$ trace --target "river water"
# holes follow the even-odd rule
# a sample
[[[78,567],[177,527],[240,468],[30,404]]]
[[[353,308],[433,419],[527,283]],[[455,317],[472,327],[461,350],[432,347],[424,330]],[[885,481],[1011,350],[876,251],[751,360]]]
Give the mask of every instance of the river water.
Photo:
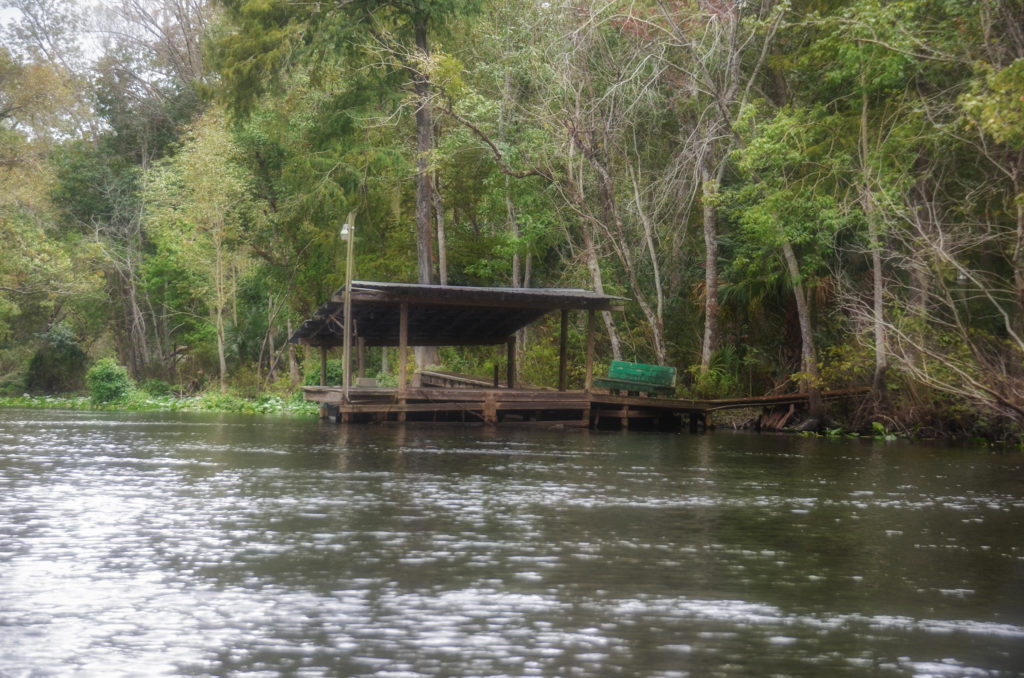
[[[369,676],[1024,676],[1024,457],[975,449],[730,433],[691,435],[497,429],[347,427],[289,418],[0,410],[0,676],[94,675]]]

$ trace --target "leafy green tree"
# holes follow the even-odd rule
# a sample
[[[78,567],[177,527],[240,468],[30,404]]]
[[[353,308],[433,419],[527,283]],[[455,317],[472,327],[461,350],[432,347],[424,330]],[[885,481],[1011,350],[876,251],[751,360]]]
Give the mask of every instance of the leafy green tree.
[[[874,353],[873,396],[879,407],[885,407],[888,348],[885,319],[887,232],[900,227],[898,216],[891,207],[906,186],[915,156],[916,131],[921,125],[915,111],[916,92],[927,86],[922,80],[925,64],[914,56],[913,34],[920,33],[919,8],[913,3],[881,3],[876,0],[859,0],[843,4],[825,17],[815,17],[800,28],[810,38],[808,46],[798,53],[796,79],[801,84],[800,95],[803,104],[827,107],[836,117],[834,153],[851,161],[847,168],[837,167],[834,198],[841,209],[859,216],[855,223],[862,230],[852,237],[852,249],[870,258],[870,309],[862,314],[871,330]],[[860,277],[854,271],[846,279]]]
[[[216,63],[223,77],[228,100],[236,110],[250,110],[259,95],[287,81],[297,66],[309,68],[313,78],[317,79],[333,66],[331,54],[340,54],[352,58],[360,52],[374,52],[386,67],[372,92],[382,101],[400,105],[407,103],[400,90],[412,78],[416,125],[416,194],[415,201],[418,281],[425,283],[433,281],[432,232],[430,214],[431,194],[430,155],[433,149],[430,84],[426,68],[418,66],[430,58],[429,30],[443,27],[445,20],[471,12],[478,3],[471,0],[392,0],[384,3],[360,0],[319,7],[315,11],[281,2],[259,3],[248,0],[226,0],[228,27],[217,37],[215,52]]]
[[[99,283],[91,258],[96,252],[76,238],[65,238],[58,227],[58,211],[51,202],[49,192],[55,179],[48,161],[55,135],[68,134],[74,127],[67,124],[77,111],[78,99],[59,66],[17,53],[0,46],[0,237],[4,255],[0,260],[0,374],[25,374],[33,390],[74,388],[82,376],[70,368],[66,380],[59,379],[57,364],[45,357],[47,338],[95,292]],[[21,375],[10,381],[21,387]],[[82,328],[73,322],[69,333]],[[34,364],[27,364],[34,354]]]
[[[460,284],[529,286],[538,285],[601,285],[596,253],[593,258],[597,275],[587,282],[576,262],[567,260],[565,234],[575,230],[576,215],[566,207],[558,189],[563,130],[550,118],[551,88],[557,69],[554,62],[561,59],[569,45],[563,40],[566,16],[562,9],[537,3],[514,3],[507,0],[488,4],[480,16],[452,28],[452,35],[435,50],[428,64],[429,77],[435,92],[435,177],[435,214],[446,214],[444,222],[438,217],[439,241],[442,223],[446,223],[448,279]],[[524,330],[517,339],[517,350],[526,357],[529,332]]]
[[[762,2],[689,4],[657,2],[660,13],[654,20],[667,28],[671,48],[664,57],[673,70],[668,82],[675,89],[689,88],[688,96],[677,96],[675,103],[683,122],[679,134],[681,144],[675,164],[692,177],[689,191],[699,199],[704,250],[704,324],[699,373],[706,373],[720,344],[719,267],[720,226],[718,213],[719,195],[730,164],[730,154],[742,141],[736,127],[745,107],[759,92],[768,57],[790,9],[788,2]]]
[[[338,238],[338,214],[350,196],[358,196],[357,252],[357,276],[377,275],[389,279],[406,279],[416,271],[414,234],[406,228],[407,177],[415,172],[401,139],[396,139],[393,130],[370,124],[366,90],[371,89],[361,77],[362,68],[353,76],[339,65],[332,76],[315,86],[306,73],[295,73],[288,97],[264,97],[246,120],[233,129],[241,155],[253,178],[253,190],[266,207],[266,218],[246,225],[246,236],[256,256],[263,260],[278,287],[289,292],[294,312],[305,317],[343,282],[343,250]]]
[[[900,351],[901,365],[921,383],[1024,425],[1024,187],[1024,129],[1020,112],[1024,78],[1024,36],[1019,28],[1024,20],[1024,4],[1016,0],[988,0],[980,3],[949,6],[947,16],[934,15],[934,32],[953,36],[944,43],[941,54],[952,60],[964,72],[950,92],[960,94],[955,101],[946,100],[945,116],[931,115],[946,123],[941,130],[954,154],[946,153],[938,165],[957,180],[941,183],[930,204],[955,211],[956,219],[918,219],[912,222],[918,229],[917,245],[931,284],[917,302],[927,310],[932,332],[920,332],[904,326],[898,337],[909,350]],[[951,164],[961,154],[971,159],[965,164]],[[942,370],[928,369],[938,363]]]
[[[72,237],[81,238],[91,243],[99,253],[98,259],[105,270],[108,293],[111,299],[112,327],[120,355],[133,375],[148,375],[160,350],[154,343],[152,313],[142,292],[141,272],[146,241],[142,226],[142,204],[138,195],[141,169],[130,160],[112,151],[111,146],[117,141],[116,136],[103,137],[98,144],[77,140],[67,142],[57,149],[52,159],[56,169],[56,178],[50,196],[62,209],[63,229]]]
[[[1000,134],[1013,129],[1012,114],[996,131],[984,128],[989,97],[1001,88],[987,84],[989,75],[1010,65],[1021,52],[1019,2],[947,3],[919,0],[897,3],[859,0],[844,2],[811,17],[799,27],[804,46],[790,61],[791,92],[800,106],[814,105],[829,111],[836,120],[828,154],[850,159],[849,167],[835,166],[835,180],[819,183],[849,217],[846,258],[833,264],[838,277],[850,282],[841,310],[853,328],[872,327],[875,360],[875,394],[884,396],[888,359],[897,360],[903,378],[1019,419],[1020,394],[1020,350],[1014,347],[1013,318],[1020,316],[1006,304],[1013,296],[1014,193],[1014,153]],[[869,295],[862,294],[860,260],[870,256]],[[928,396],[911,389],[916,407],[927,406]],[[986,380],[979,375],[985,374],[1007,376]]]
[[[0,105],[0,120],[4,117],[4,109],[11,101],[20,99],[22,104],[28,104],[28,110],[21,108],[21,122],[38,140],[77,134],[91,128],[94,120],[89,104],[87,65],[80,42],[86,21],[84,8],[73,0],[0,0],[0,10],[4,10],[8,19],[0,24]],[[7,77],[12,60],[30,76],[13,80]],[[46,105],[36,105],[43,99]]]
[[[121,360],[135,377],[166,376],[167,363],[175,353],[168,343],[167,332],[147,295],[143,274],[150,245],[143,224],[144,206],[138,195],[149,165],[169,151],[180,129],[196,113],[199,103],[194,84],[164,68],[153,53],[159,44],[166,59],[194,44],[178,29],[189,20],[189,10],[166,14],[159,25],[162,38],[138,39],[141,24],[121,28],[120,37],[133,39],[95,43],[101,55],[85,54],[78,47],[86,18],[77,15],[78,3],[51,0],[35,4],[18,1],[27,22],[19,34],[29,49],[71,72],[91,105],[93,117],[75,127],[73,133],[63,133],[51,158],[56,178],[49,195],[62,214],[61,226],[65,239],[91,243],[95,266],[106,269],[108,304],[94,308],[108,316],[101,325],[110,329]],[[113,30],[107,22],[99,30]]]
[[[249,265],[248,251],[241,239],[243,222],[261,219],[260,211],[249,193],[249,177],[238,161],[238,153],[220,111],[213,109],[197,121],[181,149],[154,169],[146,184],[147,219],[150,235],[159,250],[203,284],[198,294],[206,301],[215,333],[221,392],[227,392],[227,327],[230,319],[237,325],[235,314],[237,282]]]
[[[812,420],[823,421],[824,406],[820,396],[820,382],[810,291],[820,276],[825,274],[837,232],[844,226],[847,218],[834,198],[843,176],[843,169],[851,165],[851,157],[835,151],[830,142],[842,129],[842,118],[819,109],[782,108],[766,121],[754,124],[754,117],[746,119],[744,147],[737,154],[739,168],[748,180],[734,191],[734,214],[744,236],[743,251],[733,266],[754,270],[775,263],[773,255],[781,255],[781,263],[787,273],[796,305],[801,339],[801,361],[798,380],[810,395],[810,415]]]
[[[60,393],[78,390],[84,383],[86,355],[77,338],[66,324],[58,324],[53,326],[43,335],[41,344],[29,363],[25,383],[25,390],[32,393]]]
[[[980,137],[974,142],[1008,188],[1004,195],[1008,203],[1004,207],[1012,217],[1012,231],[1007,234],[1006,252],[1012,269],[1014,297],[1012,320],[1006,326],[1024,359],[1024,39],[1019,28],[1019,22],[1024,20],[1024,6],[1019,2],[996,2],[991,28],[995,29],[1003,21],[1012,21],[1018,26],[1004,25],[1000,36],[1003,44],[992,46],[988,51],[989,60],[975,62],[975,74],[960,101],[967,123]]]

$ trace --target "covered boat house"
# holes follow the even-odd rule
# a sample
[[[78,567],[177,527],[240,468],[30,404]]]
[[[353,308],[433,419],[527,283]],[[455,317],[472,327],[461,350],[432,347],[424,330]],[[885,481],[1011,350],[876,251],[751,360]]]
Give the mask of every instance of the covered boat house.
[[[623,298],[577,289],[493,288],[354,281],[348,290],[340,289],[290,337],[292,342],[320,349],[320,385],[303,387],[305,399],[321,404],[321,416],[341,423],[400,422],[460,422],[493,425],[505,422],[559,426],[678,429],[688,415],[690,431],[709,428],[712,411],[744,407],[789,408],[789,413],[808,399],[806,393],[716,400],[692,400],[634,392],[594,388],[594,354],[596,313],[623,311]],[[501,380],[496,369],[493,380],[442,372],[419,371],[415,384],[410,384],[407,366],[410,346],[507,345],[505,379]],[[558,386],[521,386],[516,378],[516,332],[551,312],[560,315]],[[398,386],[381,388],[373,380],[357,379],[353,385],[351,371],[361,374],[365,347],[398,347]],[[583,390],[568,390],[568,329],[570,312],[587,312]],[[346,347],[346,368],[351,367],[350,347],[356,346],[359,369],[345,369],[344,385],[327,385],[327,355],[330,348]],[[864,394],[865,388],[823,393],[825,398],[844,398]]]
[[[345,322],[346,288],[340,289],[296,330],[290,341],[321,349],[321,385],[304,388],[306,399],[320,403],[322,415],[342,422],[425,421],[462,421],[495,424],[502,421],[561,423],[590,426],[600,417],[592,397],[596,313],[622,311],[625,299],[579,289],[495,288],[355,281],[351,285],[349,324]],[[491,380],[424,370],[412,386],[407,371],[409,346],[507,345],[505,378]],[[519,387],[516,374],[516,336],[519,330],[548,314],[557,312],[560,318],[558,384],[545,387]],[[398,387],[384,388],[362,378],[339,386],[326,384],[327,349],[344,346],[347,325],[350,341],[360,356],[367,346],[398,347]],[[583,390],[570,391],[568,387],[568,329],[570,312],[587,312]],[[628,404],[606,403],[607,415],[627,423],[630,415]],[[643,405],[651,407],[656,399],[644,398]],[[643,414],[643,407],[633,413]]]

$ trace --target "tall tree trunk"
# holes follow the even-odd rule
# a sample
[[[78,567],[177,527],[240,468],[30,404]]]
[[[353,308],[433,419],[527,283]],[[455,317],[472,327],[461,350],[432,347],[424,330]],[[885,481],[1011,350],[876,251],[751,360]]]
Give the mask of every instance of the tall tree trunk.
[[[1012,259],[1014,278],[1014,321],[1010,330],[1017,335],[1015,341],[1011,343],[1009,363],[1011,373],[1017,383],[1019,391],[1024,392],[1024,354],[1024,151],[1018,154],[1015,171],[1014,184],[1016,215],[1016,234]]]
[[[717,190],[717,185],[707,165],[707,161],[703,161],[701,169],[702,181],[702,200],[703,234],[705,249],[705,318],[701,357],[700,373],[704,374],[709,370],[712,357],[718,346],[719,338],[718,261],[717,215],[712,192]]]
[[[668,3],[658,0],[657,4],[678,44],[689,54],[692,67],[689,77],[700,84],[697,90],[710,96],[700,134],[694,137],[702,148],[696,152],[702,183],[701,193],[703,229],[705,248],[705,320],[700,367],[701,373],[706,373],[720,341],[720,309],[718,297],[718,227],[716,210],[712,199],[723,179],[730,153],[734,148],[742,147],[742,140],[735,127],[735,121],[743,110],[771,52],[770,48],[786,15],[785,11],[772,11],[768,6],[751,3],[729,2],[729,12],[720,12],[709,2],[706,10],[715,15],[717,20],[707,22],[707,32],[702,35],[713,38],[705,44],[699,31],[693,32],[690,26],[691,11],[688,4]],[[740,34],[740,29],[747,24],[744,17],[758,15],[766,20],[771,13],[775,13],[763,31],[757,31],[761,41]],[[744,56],[758,46],[760,50],[755,61]],[[751,67],[745,78],[742,71],[747,64]],[[672,11],[682,9],[682,14],[677,16]],[[704,2],[694,5],[704,8]]]
[[[635,301],[640,308],[649,329],[658,365],[665,365],[667,361],[667,352],[662,319],[649,302],[646,293],[641,287],[630,246],[617,205],[615,190],[615,181],[606,165],[590,145],[580,144],[581,150],[598,176],[598,192],[604,224],[601,224],[609,237],[609,243],[623,267]],[[614,228],[614,233],[607,231],[609,222]]]
[[[583,182],[582,159],[579,168],[575,161],[576,144],[570,143],[568,148],[569,156],[566,165],[566,176],[564,188],[569,200],[578,206],[581,216],[581,231],[584,247],[584,255],[594,291],[604,295],[603,279],[599,259],[594,240],[595,233],[600,238],[599,227],[595,224],[593,218],[586,216]],[[614,360],[622,360],[622,349],[614,318],[610,312],[602,311],[601,316],[606,328]]]
[[[300,372],[295,350],[295,345],[289,341],[288,348],[289,374],[289,382],[292,389],[296,388],[301,382]],[[289,338],[293,335],[293,326],[289,317],[286,325]]]
[[[178,349],[171,334],[167,320],[168,316],[166,305],[161,304],[162,312],[158,315],[153,310],[153,316],[158,326],[156,330],[163,336],[163,345],[167,347],[166,358],[166,372],[169,383],[173,385],[177,383],[177,373],[176,366],[179,359]],[[163,286],[162,297],[166,300],[168,284],[165,282]]]
[[[502,98],[498,121],[498,135],[501,142],[508,144],[507,131],[507,120],[512,98],[512,72],[511,61],[513,54],[511,43],[511,31],[507,30],[505,35],[504,54],[505,69],[503,75]],[[520,236],[520,232],[515,207],[511,193],[511,177],[507,172],[504,176],[504,195],[506,211],[506,218],[508,229],[513,238],[517,243]],[[513,249],[512,260],[512,287],[526,286],[521,284],[520,258],[518,249]],[[505,0],[504,11],[507,17],[512,9],[509,0]],[[525,327],[518,337],[521,340],[525,335]],[[517,340],[517,347],[522,351],[521,343]]]
[[[226,335],[224,314],[227,306],[227,286],[223,247],[223,241],[215,235],[214,239],[215,257],[215,278],[214,282],[215,296],[214,322],[217,337],[219,368],[220,393],[227,393]]]
[[[434,211],[436,222],[438,249],[438,267],[439,281],[441,285],[448,285],[448,279],[446,243],[444,204],[440,191],[440,182],[435,178],[432,194]]]
[[[174,348],[170,346],[167,352],[163,349],[165,344],[163,340],[166,335],[161,331],[162,325],[158,316],[153,306],[149,295],[148,294],[143,297],[143,301],[146,309],[146,315],[149,319],[149,323],[152,333],[152,354],[155,360],[150,362],[159,362],[159,367],[164,367],[164,357]],[[165,369],[161,371],[166,373]]]
[[[599,294],[604,294],[603,280],[599,262],[591,231],[591,227],[588,223],[584,223],[581,230],[583,235],[586,260],[594,290]],[[613,360],[622,360],[621,342],[611,313],[603,310],[601,314],[606,327],[612,351]]]
[[[269,351],[268,382],[273,383],[277,378],[277,373],[276,368],[277,364],[276,355],[276,350],[274,338],[274,322],[273,297],[268,294],[268,320],[267,337],[269,345]]]
[[[1024,338],[1024,152],[1020,152],[1016,164],[1014,182],[1016,229],[1012,261],[1015,285],[1015,321],[1013,329],[1020,337]]]
[[[801,281],[799,264],[791,244],[787,240],[782,246],[784,258],[792,281],[794,296],[796,302],[801,339],[802,371],[805,375],[803,387],[809,396],[809,415],[814,425],[822,423],[825,417],[824,403],[820,391],[816,353],[813,342],[812,327],[809,305],[804,287]]]
[[[227,393],[227,374],[226,353],[225,346],[226,342],[224,316],[224,309],[218,306],[215,313],[215,327],[217,338],[217,344],[219,367],[219,387],[222,394]]]
[[[529,287],[531,257],[528,251],[523,264],[518,250],[514,250],[511,263],[512,269],[512,286],[517,288],[522,287]],[[513,202],[510,191],[510,177],[505,175],[505,192],[506,214],[509,229],[514,239],[518,242],[520,236],[520,232]],[[528,328],[524,326],[517,331],[515,347],[517,352],[520,356],[525,354],[527,346]]]
[[[432,234],[430,214],[431,208],[431,181],[429,163],[432,146],[432,118],[430,110],[430,83],[427,75],[418,70],[415,76],[414,88],[417,100],[416,119],[417,136],[416,173],[416,211],[418,282],[422,284],[433,283]],[[415,42],[424,59],[429,56],[427,36],[427,16],[417,16],[414,24]]]
[[[868,215],[869,227],[869,237],[872,241],[873,314],[875,354],[875,366],[872,385],[872,394],[876,403],[880,403],[886,398],[886,378],[888,367],[888,354],[886,333],[884,321],[884,281],[882,273],[882,257],[877,224],[874,221],[872,215]]]
[[[418,69],[415,77],[414,88],[417,99],[416,121],[417,133],[416,180],[416,210],[418,283],[429,284],[433,283],[433,256],[431,218],[431,196],[432,192],[429,162],[433,146],[432,123],[430,104],[430,84],[427,74]],[[416,46],[425,58],[429,56],[427,33],[428,18],[424,13],[414,18],[414,30]],[[439,362],[437,347],[414,347],[417,368],[421,369]]]
[[[129,353],[131,362],[129,366],[132,371],[133,378],[139,379],[146,374],[149,356],[148,333],[145,318],[139,303],[139,291],[134,268],[127,270],[126,284],[128,289],[128,299],[130,319],[130,342]]]
[[[662,365],[667,364],[667,348],[664,341],[664,294],[661,275],[661,270],[655,240],[655,229],[644,208],[637,175],[631,171],[631,177],[634,189],[634,197],[637,207],[637,213],[642,224],[644,233],[644,238],[650,262],[653,277],[655,300],[655,320],[659,329],[656,335],[656,343],[660,342],[659,357]]]
[[[520,237],[520,231],[513,201],[510,192],[510,177],[505,175],[505,191],[506,217],[510,234],[517,244]],[[512,287],[522,287],[521,261],[518,249],[514,249],[512,256]]]
[[[886,333],[884,322],[884,283],[882,267],[882,248],[881,235],[878,222],[879,217],[871,191],[868,133],[868,122],[869,104],[866,85],[862,78],[862,107],[860,123],[861,184],[860,191],[860,201],[867,223],[872,265],[872,316],[874,340],[875,364],[872,387],[872,396],[875,403],[880,405],[886,397],[886,375],[888,367],[888,355]]]
[[[917,235],[909,239],[911,244],[907,249],[908,264],[910,271],[910,283],[909,297],[906,301],[909,305],[909,315],[914,321],[915,328],[923,328],[927,326],[929,299],[929,291],[931,287],[930,273],[933,268],[927,249],[914,246],[933,236],[932,216],[934,208],[927,193],[924,179],[920,179],[913,188],[910,206],[910,214]],[[916,367],[922,366],[922,357],[914,342],[906,342],[901,350],[905,356],[903,360]],[[917,402],[923,401],[927,396],[920,381],[911,378],[908,382],[909,391]],[[930,176],[930,173],[921,172],[918,176]]]

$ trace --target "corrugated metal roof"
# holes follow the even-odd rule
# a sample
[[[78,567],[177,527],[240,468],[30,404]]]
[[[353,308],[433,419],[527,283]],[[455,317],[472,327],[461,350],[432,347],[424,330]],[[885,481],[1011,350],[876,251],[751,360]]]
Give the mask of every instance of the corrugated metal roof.
[[[471,345],[503,343],[518,330],[553,310],[621,310],[624,299],[580,289],[540,288],[502,288],[428,285],[401,283],[354,281],[352,285],[352,317],[355,333],[369,345],[398,346],[401,303],[408,303],[409,346]],[[303,322],[290,340],[295,343],[334,346],[343,344],[343,313],[344,291],[342,287],[312,317]]]

